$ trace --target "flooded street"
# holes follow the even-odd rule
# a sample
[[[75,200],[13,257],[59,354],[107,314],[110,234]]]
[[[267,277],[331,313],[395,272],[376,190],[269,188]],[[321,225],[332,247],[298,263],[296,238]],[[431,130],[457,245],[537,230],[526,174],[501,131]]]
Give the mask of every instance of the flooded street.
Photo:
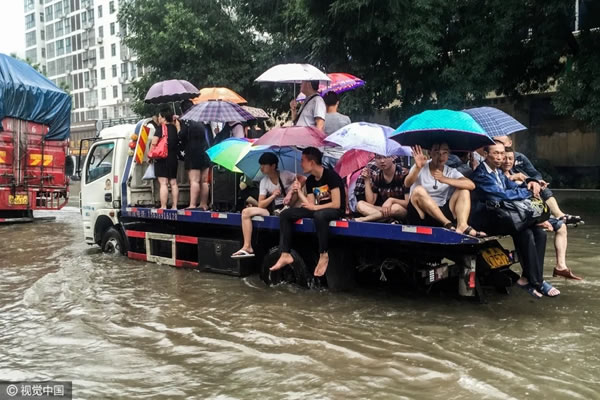
[[[600,217],[582,209],[569,211],[586,216],[586,225],[569,230],[568,265],[586,280],[572,283],[550,277],[555,261],[550,234],[544,275],[563,292],[559,298],[536,301],[517,288],[510,296],[491,293],[487,305],[441,296],[412,296],[368,291],[346,294],[302,290],[294,287],[267,288],[256,276],[243,279],[168,267],[100,253],[84,243],[79,210],[71,207],[56,214],[56,221],[0,227],[0,380],[71,380],[75,398],[95,399],[114,398],[142,399],[149,398],[267,398],[314,399],[318,398],[423,399],[600,399],[600,254]]]

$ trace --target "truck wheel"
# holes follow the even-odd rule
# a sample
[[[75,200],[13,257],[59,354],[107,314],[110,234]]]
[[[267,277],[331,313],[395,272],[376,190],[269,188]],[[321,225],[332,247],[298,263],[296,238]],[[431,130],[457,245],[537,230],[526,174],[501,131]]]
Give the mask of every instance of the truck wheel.
[[[355,268],[354,258],[351,251],[339,247],[329,248],[329,263],[325,275],[328,288],[333,291],[350,291],[356,287]]]
[[[308,287],[308,281],[307,268],[303,259],[295,250],[291,249],[291,254],[294,259],[293,263],[277,271],[271,271],[268,269],[276,263],[280,256],[280,252],[279,247],[273,247],[268,252],[263,259],[260,272],[261,279],[268,285],[275,285],[281,283],[292,283],[304,287]]]
[[[125,245],[123,237],[119,231],[115,227],[111,227],[104,232],[101,241],[101,248],[104,253],[113,254],[125,254]]]

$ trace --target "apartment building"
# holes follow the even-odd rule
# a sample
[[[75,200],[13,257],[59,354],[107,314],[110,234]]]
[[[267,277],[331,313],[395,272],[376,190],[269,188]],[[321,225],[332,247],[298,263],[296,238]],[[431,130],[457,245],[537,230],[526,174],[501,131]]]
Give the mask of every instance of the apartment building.
[[[93,126],[94,132],[97,121],[128,119],[135,116],[130,107],[131,102],[130,85],[140,74],[134,54],[120,41],[128,27],[119,25],[117,17],[120,0],[24,0],[26,49],[25,56],[34,63],[39,63],[44,73],[59,86],[67,86],[73,98],[72,123],[75,126]]]

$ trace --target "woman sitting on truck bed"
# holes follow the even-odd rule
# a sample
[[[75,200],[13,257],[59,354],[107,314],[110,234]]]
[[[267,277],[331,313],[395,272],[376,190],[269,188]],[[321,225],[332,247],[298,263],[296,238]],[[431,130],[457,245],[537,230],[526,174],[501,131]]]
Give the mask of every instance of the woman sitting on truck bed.
[[[236,252],[232,254],[231,258],[245,258],[254,256],[253,248],[251,244],[252,232],[252,222],[251,218],[255,216],[267,216],[271,214],[277,215],[284,207],[293,205],[297,199],[297,195],[290,188],[297,178],[302,183],[306,180],[302,175],[297,176],[290,171],[278,171],[278,157],[273,153],[269,152],[261,155],[259,159],[260,169],[264,176],[260,181],[258,207],[248,207],[243,210],[241,216],[241,221],[244,242],[242,248]]]
[[[169,109],[163,109],[159,114],[158,120],[159,126],[155,133],[151,143],[151,150],[155,147],[163,134],[163,125],[168,135],[167,141],[168,153],[166,158],[154,160],[155,170],[155,175],[158,179],[160,187],[160,197],[161,209],[166,209],[168,200],[168,183],[171,187],[172,197],[173,202],[171,208],[175,210],[177,209],[178,196],[179,192],[176,178],[178,163],[177,157],[178,149],[178,137],[176,128],[173,124],[173,112]]]

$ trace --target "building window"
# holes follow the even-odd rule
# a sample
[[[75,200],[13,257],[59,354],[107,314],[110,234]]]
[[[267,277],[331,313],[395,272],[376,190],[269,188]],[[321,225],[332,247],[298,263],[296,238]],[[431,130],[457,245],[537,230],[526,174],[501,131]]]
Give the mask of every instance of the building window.
[[[35,7],[34,0],[25,0],[24,3],[24,12],[26,12],[34,10]]]
[[[109,10],[110,14],[113,14],[116,10],[115,11],[115,6],[114,1],[110,1],[109,6]]]
[[[26,29],[30,29],[34,27],[35,27],[35,13],[30,14],[25,16]]]
[[[98,18],[102,18],[103,14],[102,5],[99,5],[98,8]]]
[[[42,58],[45,58],[46,56],[46,51],[45,47],[42,47],[41,50],[41,54]]]
[[[114,85],[116,86],[113,86],[113,98],[117,98],[118,96],[118,86]]]
[[[62,21],[58,21],[55,25],[55,35],[57,38],[61,36],[63,36],[64,32],[63,27],[64,26]]]
[[[44,13],[42,12],[40,12],[40,22],[44,22]]]
[[[55,56],[55,44],[53,43],[51,43],[47,45],[47,54],[48,58],[54,58]]]
[[[104,36],[103,26],[100,26],[98,29],[98,36],[101,38],[105,37]]]
[[[112,65],[112,77],[117,77],[117,65]]]
[[[113,22],[114,23],[110,23],[110,33],[113,37],[115,34],[115,23]]]
[[[70,2],[72,1],[68,0],[63,0],[63,7],[65,15],[70,13],[71,11]],[[75,11],[75,9],[72,10]]]
[[[45,31],[42,29],[40,32],[40,37],[42,41],[45,40]]]
[[[25,59],[32,63],[36,63],[37,61],[37,50],[36,48],[32,48],[34,49],[27,50],[25,54]]]
[[[100,58],[100,59],[104,59],[104,46],[102,46],[99,48]]]
[[[71,20],[72,19],[68,18],[64,20],[64,26],[65,34],[67,34],[71,33]]]
[[[72,51],[71,44],[71,38],[65,38],[65,50],[66,54],[72,53],[70,52]]]
[[[46,32],[47,40],[50,40],[54,38],[54,24],[52,23],[48,25],[47,24],[45,30]]]
[[[30,47],[35,45],[36,43],[36,31],[32,31],[27,33],[26,34],[26,47]]]
[[[45,11],[46,19],[47,21],[51,21],[53,18],[53,7],[52,5],[47,7],[46,6]]]
[[[101,98],[102,100],[106,100],[106,88],[102,88],[101,91]]]
[[[106,79],[105,73],[105,69],[106,68],[102,67],[100,69],[100,79],[102,80]]]
[[[64,40],[59,40],[57,41],[56,42],[56,52],[57,56],[60,56],[64,54]]]
[[[111,56],[114,57],[116,56],[116,44],[112,43],[114,44],[111,44]]]
[[[61,18],[63,15],[63,9],[62,4],[63,3],[59,2],[54,5],[54,12],[55,18]]]

